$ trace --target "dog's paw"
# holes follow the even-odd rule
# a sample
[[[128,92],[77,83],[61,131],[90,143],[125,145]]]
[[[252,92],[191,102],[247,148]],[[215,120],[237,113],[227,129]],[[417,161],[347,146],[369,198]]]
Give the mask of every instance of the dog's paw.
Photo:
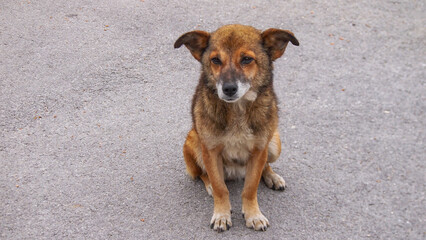
[[[266,231],[267,227],[269,226],[269,222],[267,218],[261,213],[259,211],[259,213],[252,215],[244,214],[246,222],[246,226],[249,228],[252,228],[257,231]]]
[[[206,190],[209,196],[212,196],[213,191],[212,186],[210,183],[207,187],[206,185]]]
[[[286,187],[284,179],[279,175],[275,173],[271,173],[263,175],[263,179],[267,187],[272,189],[274,190],[278,190],[282,191],[285,190],[285,186]]]
[[[231,218],[231,214],[229,213],[214,213],[211,220],[210,224],[210,228],[211,228],[218,232],[222,232],[230,229],[232,225]]]

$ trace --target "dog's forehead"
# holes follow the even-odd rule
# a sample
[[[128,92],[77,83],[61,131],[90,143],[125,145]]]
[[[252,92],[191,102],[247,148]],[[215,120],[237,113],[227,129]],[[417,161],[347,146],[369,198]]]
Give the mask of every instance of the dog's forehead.
[[[210,43],[213,47],[232,50],[243,47],[248,47],[256,45],[261,43],[261,31],[258,30],[250,26],[240,25],[227,25],[218,29],[214,32],[211,35]]]

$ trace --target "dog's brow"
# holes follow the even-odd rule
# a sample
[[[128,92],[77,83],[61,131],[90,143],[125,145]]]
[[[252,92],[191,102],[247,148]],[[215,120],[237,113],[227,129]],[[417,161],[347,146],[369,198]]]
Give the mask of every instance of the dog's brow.
[[[255,58],[256,55],[252,50],[242,49],[240,53],[240,57],[247,56],[254,58]]]
[[[219,55],[219,53],[215,50],[213,50],[210,55],[210,58],[214,57],[218,57]]]

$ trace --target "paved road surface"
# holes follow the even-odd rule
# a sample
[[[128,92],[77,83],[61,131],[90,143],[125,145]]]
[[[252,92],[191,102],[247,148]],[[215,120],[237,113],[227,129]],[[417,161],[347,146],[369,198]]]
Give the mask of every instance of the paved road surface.
[[[426,9],[424,1],[286,1],[168,1],[138,0],[106,1],[21,0],[0,2],[0,239],[7,239],[270,239],[425,239],[426,224],[425,179],[425,123]],[[285,56],[275,62],[275,88],[280,101],[280,131],[283,142],[283,154],[274,167],[286,180],[289,188],[284,192],[274,192],[261,185],[259,189],[259,200],[262,211],[270,219],[271,227],[265,232],[256,232],[246,228],[240,212],[242,182],[229,182],[233,212],[233,229],[220,235],[207,228],[213,209],[212,200],[205,191],[201,181],[193,181],[186,176],[181,149],[186,133],[191,128],[190,103],[201,67],[185,48],[173,50],[173,43],[182,33],[196,29],[212,31],[224,24],[243,23],[263,30],[271,27],[291,29],[300,41],[300,47],[289,46]]]

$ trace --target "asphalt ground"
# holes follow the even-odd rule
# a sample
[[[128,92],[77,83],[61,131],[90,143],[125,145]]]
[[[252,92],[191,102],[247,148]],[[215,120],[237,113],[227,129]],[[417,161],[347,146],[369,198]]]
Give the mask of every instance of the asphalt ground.
[[[107,1],[22,0],[0,1],[0,239],[369,239],[426,239],[425,167],[425,148],[426,10],[424,1],[234,1],[167,1],[137,0]],[[276,28],[288,29],[294,32],[300,43],[299,47],[289,45],[284,56],[274,64],[275,90],[280,102],[280,129],[283,153],[273,168],[286,179],[287,189],[283,192],[274,192],[261,183],[258,193],[260,208],[272,225],[266,232],[256,232],[245,227],[240,211],[243,181],[228,182],[233,209],[231,230],[220,234],[208,228],[214,205],[200,180],[193,181],[185,174],[182,147],[186,134],[191,128],[190,104],[200,71],[200,65],[185,48],[174,50],[173,43],[183,33],[197,29],[211,31],[230,22],[251,25],[259,29]]]

